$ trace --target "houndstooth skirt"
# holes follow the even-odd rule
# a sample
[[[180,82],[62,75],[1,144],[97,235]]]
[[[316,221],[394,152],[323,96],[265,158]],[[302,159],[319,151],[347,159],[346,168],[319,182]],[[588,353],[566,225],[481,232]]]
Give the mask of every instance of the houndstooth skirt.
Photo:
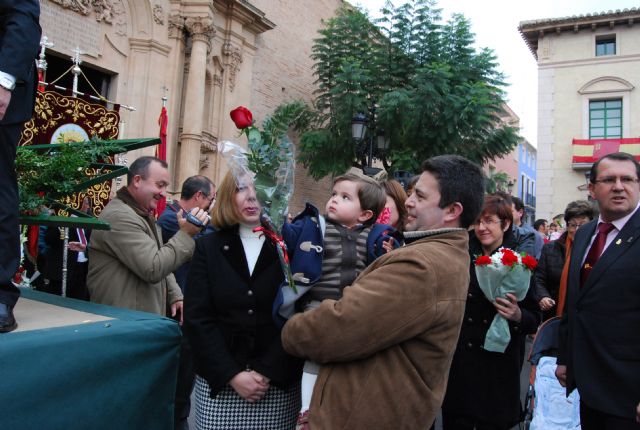
[[[195,393],[196,399],[195,410],[196,430],[291,430],[295,428],[297,417],[300,410],[300,384],[298,383],[286,390],[271,386],[268,390],[263,399],[256,403],[250,403],[243,399],[228,384],[213,400],[210,396],[210,389],[208,383],[203,378],[196,376]]]

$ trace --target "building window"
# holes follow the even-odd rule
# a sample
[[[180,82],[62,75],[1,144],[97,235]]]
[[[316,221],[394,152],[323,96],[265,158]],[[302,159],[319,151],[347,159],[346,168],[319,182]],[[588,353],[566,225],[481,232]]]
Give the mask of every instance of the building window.
[[[622,138],[622,99],[614,99],[612,100],[589,101],[589,139],[606,138]]]
[[[615,35],[608,35],[606,36],[601,36],[596,39],[596,56],[616,55],[616,39]]]

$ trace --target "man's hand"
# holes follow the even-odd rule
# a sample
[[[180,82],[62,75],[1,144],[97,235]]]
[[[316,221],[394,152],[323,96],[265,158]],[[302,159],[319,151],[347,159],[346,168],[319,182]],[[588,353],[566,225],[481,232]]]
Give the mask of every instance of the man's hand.
[[[199,233],[202,229],[200,227],[189,222],[183,217],[183,211],[182,209],[176,214],[178,223],[180,229],[187,234],[192,237]],[[202,224],[206,226],[210,219],[206,211],[196,207],[191,210],[189,213],[203,223]]]
[[[498,313],[506,319],[519,323],[522,318],[522,314],[517,302],[517,299],[515,295],[511,293],[507,293],[506,298],[502,298],[498,297],[494,303],[494,307],[495,307]]]
[[[262,399],[269,387],[268,382],[265,382],[265,378],[257,372],[251,371],[244,371],[235,375],[230,382],[231,387],[243,398],[250,403],[254,403]]]
[[[4,119],[5,114],[10,102],[11,98],[11,91],[8,90],[3,87],[0,87],[0,120]]]
[[[177,314],[178,316],[178,320],[180,325],[184,324],[183,323],[183,300],[179,300],[171,304],[171,317],[175,318]]]
[[[555,301],[549,297],[543,297],[539,302],[539,306],[542,311],[546,311],[551,309],[552,308],[556,305]]]
[[[555,375],[559,382],[561,386],[566,387],[566,375],[567,369],[566,365],[558,365],[555,372]]]
[[[84,244],[80,242],[72,241],[73,242],[68,242],[68,246],[69,250],[79,252],[85,252],[87,248],[88,247]]]

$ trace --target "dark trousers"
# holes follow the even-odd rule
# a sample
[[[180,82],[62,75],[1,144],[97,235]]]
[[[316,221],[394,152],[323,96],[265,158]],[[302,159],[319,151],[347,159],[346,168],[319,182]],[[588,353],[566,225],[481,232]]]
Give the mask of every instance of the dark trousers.
[[[477,421],[468,417],[448,415],[443,410],[442,415],[442,426],[443,430],[509,430],[512,426],[500,426],[495,424]]]
[[[18,213],[18,191],[15,167],[16,148],[22,129],[22,124],[12,124],[10,125],[0,125],[0,302],[13,307],[20,296],[19,290],[11,284],[11,280],[15,274],[19,265],[20,251]]]
[[[580,403],[580,412],[581,426],[582,430],[640,430],[640,423],[631,418],[625,418],[612,415],[590,407],[582,401]],[[631,414],[636,411],[630,411]]]
[[[195,383],[195,372],[193,366],[192,355],[190,345],[186,337],[183,332],[182,338],[177,381],[175,398],[174,425],[175,430],[188,429],[188,418],[190,413],[191,405],[190,399]]]

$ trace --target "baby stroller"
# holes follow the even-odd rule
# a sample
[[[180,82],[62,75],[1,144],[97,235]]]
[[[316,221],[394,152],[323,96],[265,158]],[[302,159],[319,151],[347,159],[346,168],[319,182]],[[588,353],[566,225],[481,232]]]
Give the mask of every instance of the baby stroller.
[[[558,346],[558,330],[560,322],[560,317],[555,317],[546,321],[538,328],[528,360],[531,364],[531,369],[527,394],[525,403],[526,407],[524,423],[527,430],[555,430],[580,429],[579,400],[579,394],[575,389],[567,399],[565,388],[560,385],[555,375],[557,350]]]

